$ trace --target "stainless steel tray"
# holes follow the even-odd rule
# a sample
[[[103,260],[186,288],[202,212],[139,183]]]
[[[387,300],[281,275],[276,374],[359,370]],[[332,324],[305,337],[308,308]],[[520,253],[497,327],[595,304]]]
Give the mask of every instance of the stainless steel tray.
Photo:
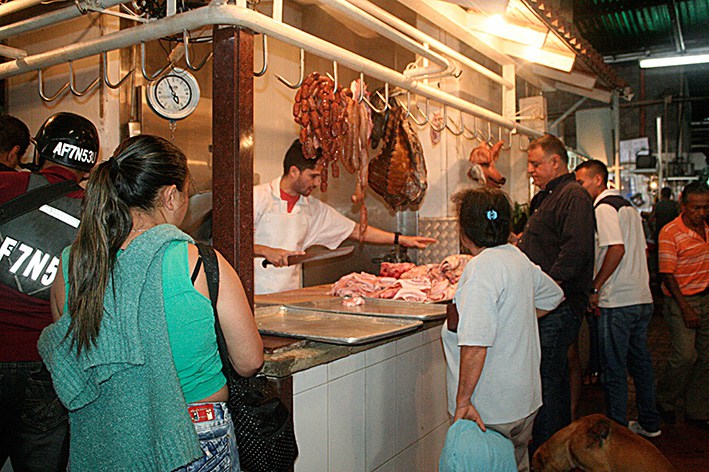
[[[283,306],[267,306],[255,309],[255,319],[260,332],[266,334],[300,338],[345,345],[362,344],[397,335],[414,330],[424,324],[417,320],[406,320],[377,317],[364,317],[320,311],[316,311]]]
[[[364,298],[365,303],[362,305],[351,307],[344,306],[341,298],[328,299],[290,304],[285,306],[337,313],[341,313],[350,315],[369,316],[423,320],[432,320],[441,319],[446,317],[446,306],[441,304],[421,303],[394,300],[371,298]]]

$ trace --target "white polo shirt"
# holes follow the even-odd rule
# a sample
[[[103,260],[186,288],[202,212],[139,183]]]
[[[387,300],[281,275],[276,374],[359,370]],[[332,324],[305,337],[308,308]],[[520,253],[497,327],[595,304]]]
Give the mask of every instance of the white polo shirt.
[[[609,246],[617,244],[624,244],[625,253],[618,267],[600,289],[599,298],[599,306],[603,308],[616,308],[640,304],[652,303],[652,297],[649,285],[649,274],[647,266],[646,243],[641,217],[638,211],[633,206],[624,206],[617,210],[609,204],[601,204],[595,207],[596,225],[596,243],[594,275],[598,273],[605,257]],[[612,189],[606,189],[595,199],[594,205],[607,196],[620,196],[619,191]]]
[[[354,231],[355,223],[338,212],[330,206],[313,197],[300,197],[290,213],[287,210],[287,202],[280,198],[280,177],[268,183],[254,187],[254,244],[289,250],[305,250],[314,245],[322,245],[334,250]],[[262,267],[263,258],[257,257],[254,261],[255,294],[264,294],[296,289],[302,287],[302,264],[278,268],[270,265],[266,268]]]

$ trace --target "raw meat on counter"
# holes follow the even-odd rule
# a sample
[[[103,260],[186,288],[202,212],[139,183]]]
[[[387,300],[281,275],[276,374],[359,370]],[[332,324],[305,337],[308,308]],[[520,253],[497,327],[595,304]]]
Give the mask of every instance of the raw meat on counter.
[[[358,273],[354,272],[344,276],[334,284],[331,291],[332,295],[343,297],[363,297],[389,299],[422,302],[433,302],[453,299],[458,281],[465,266],[472,256],[460,254],[446,257],[440,264],[430,264],[417,266],[411,263],[382,263],[379,276],[364,272]]]

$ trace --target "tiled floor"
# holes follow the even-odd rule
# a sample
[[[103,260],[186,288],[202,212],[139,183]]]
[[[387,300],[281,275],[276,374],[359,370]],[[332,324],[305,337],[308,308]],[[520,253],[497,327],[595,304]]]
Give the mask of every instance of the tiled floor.
[[[658,447],[673,464],[678,472],[704,472],[709,471],[709,432],[686,422],[680,413],[677,419],[677,423],[672,425],[662,424],[662,436],[649,440]],[[660,314],[653,316],[650,326],[649,337],[649,343],[652,354],[656,377],[660,375],[670,351],[670,342],[667,330]],[[595,413],[604,413],[604,402],[602,388],[598,385],[583,385],[581,393],[581,397],[578,409],[579,416]],[[637,417],[633,383],[629,380],[629,419]]]

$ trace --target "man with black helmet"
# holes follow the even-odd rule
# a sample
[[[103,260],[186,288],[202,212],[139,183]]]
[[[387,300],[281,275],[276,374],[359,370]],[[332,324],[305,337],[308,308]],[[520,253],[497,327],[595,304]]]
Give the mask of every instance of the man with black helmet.
[[[18,165],[30,143],[30,136],[29,131],[25,123],[15,117],[8,115],[0,115],[0,172],[4,172],[8,171],[12,172],[17,170]]]
[[[56,274],[62,249],[74,241],[79,223],[83,191],[78,183],[95,164],[99,149],[98,131],[88,119],[72,113],[56,113],[43,124],[35,139],[35,155],[32,164],[20,164],[34,172],[0,172],[0,301],[0,375],[3,385],[0,395],[0,466],[9,456],[14,470],[33,471],[65,471],[68,457],[68,422],[66,412],[53,389],[50,375],[42,363],[37,350],[37,341],[42,330],[52,322],[49,300],[50,287]]]

